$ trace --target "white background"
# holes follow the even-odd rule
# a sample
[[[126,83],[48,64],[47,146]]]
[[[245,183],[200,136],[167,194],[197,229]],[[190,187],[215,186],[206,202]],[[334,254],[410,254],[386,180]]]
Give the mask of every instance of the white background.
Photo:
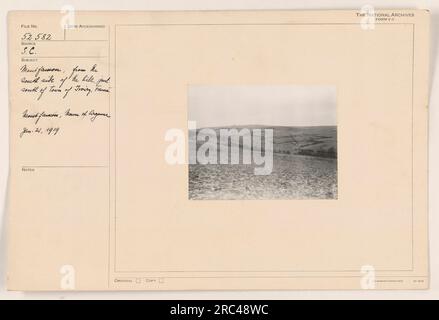
[[[437,108],[439,97],[437,61],[439,57],[439,4],[438,0],[413,1],[370,0],[366,1],[354,0],[297,0],[172,0],[72,0],[68,1],[52,0],[29,1],[21,0],[1,0],[0,5],[0,148],[0,299],[143,299],[439,299],[439,199],[437,194],[439,181],[439,152],[438,148],[439,114]],[[76,10],[231,10],[254,9],[358,9],[367,4],[373,6],[377,9],[394,8],[414,8],[429,9],[431,13],[431,52],[430,135],[430,215],[429,219],[430,237],[430,263],[431,281],[429,290],[414,291],[265,291],[173,292],[73,292],[55,292],[39,293],[7,292],[5,288],[6,268],[6,224],[5,203],[8,179],[9,138],[8,133],[8,93],[7,28],[6,16],[9,10],[59,10],[65,5],[73,5]]]

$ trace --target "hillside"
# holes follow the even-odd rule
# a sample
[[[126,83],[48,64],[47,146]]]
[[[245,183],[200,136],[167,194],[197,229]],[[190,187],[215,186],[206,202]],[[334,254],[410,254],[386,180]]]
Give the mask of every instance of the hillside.
[[[217,127],[209,128],[214,130],[219,138],[220,129],[235,129],[240,130],[244,128],[250,129],[273,129],[273,149],[274,153],[281,154],[303,155],[327,158],[337,158],[337,126],[322,126],[300,127],[276,126],[251,125],[239,126]],[[240,141],[240,147],[242,147],[242,138]],[[201,142],[197,141],[198,146],[203,143]],[[264,131],[262,130],[262,136],[264,135]],[[220,142],[218,138],[218,147]]]

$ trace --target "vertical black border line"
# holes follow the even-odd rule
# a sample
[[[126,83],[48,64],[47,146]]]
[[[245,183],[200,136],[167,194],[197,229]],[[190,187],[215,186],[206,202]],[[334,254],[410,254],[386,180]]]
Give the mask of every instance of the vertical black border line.
[[[111,113],[111,90],[112,92],[111,85],[112,81],[110,80],[110,89],[108,95],[108,113],[110,116],[108,126],[108,254],[108,266],[107,270],[108,274],[107,276],[108,284],[108,289],[110,286],[110,269],[111,247],[111,188],[111,124],[112,120]],[[111,79],[111,56],[110,58],[111,50],[111,46],[110,42],[111,38],[111,27],[112,26],[108,25],[108,58],[107,56],[108,62],[108,77]]]

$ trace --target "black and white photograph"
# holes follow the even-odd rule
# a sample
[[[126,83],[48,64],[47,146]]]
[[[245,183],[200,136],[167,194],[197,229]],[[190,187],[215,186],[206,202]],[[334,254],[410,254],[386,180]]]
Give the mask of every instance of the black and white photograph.
[[[336,86],[292,85],[248,85],[244,86],[206,85],[189,86],[188,98],[189,172],[189,200],[202,200],[313,199],[337,199],[337,125]]]

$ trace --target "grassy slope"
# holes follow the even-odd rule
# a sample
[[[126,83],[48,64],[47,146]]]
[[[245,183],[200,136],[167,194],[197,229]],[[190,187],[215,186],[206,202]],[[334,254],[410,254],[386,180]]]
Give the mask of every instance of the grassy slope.
[[[335,126],[292,127],[284,126],[272,126],[248,125],[246,126],[238,126],[220,127],[210,128],[216,131],[218,138],[220,129],[234,129],[241,130],[242,128],[255,129],[274,129],[273,145],[274,153],[291,154],[297,154],[322,157],[331,158],[337,158],[337,127]],[[202,142],[198,142],[199,146]]]

